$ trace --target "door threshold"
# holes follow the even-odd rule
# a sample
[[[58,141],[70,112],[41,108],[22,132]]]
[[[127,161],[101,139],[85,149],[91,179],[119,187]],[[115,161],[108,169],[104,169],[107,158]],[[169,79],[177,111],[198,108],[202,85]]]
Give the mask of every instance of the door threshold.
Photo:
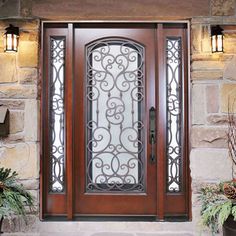
[[[100,222],[109,221],[116,222],[120,222],[124,221],[129,222],[127,221],[134,222],[181,222],[185,222],[189,221],[188,217],[187,215],[167,216],[163,220],[159,220],[157,216],[148,215],[140,216],[117,216],[111,215],[113,216],[105,215],[107,216],[101,215],[76,215],[72,220],[68,220],[66,216],[45,216],[43,220],[41,221],[73,221],[77,221]]]
[[[94,216],[86,215],[82,215],[77,216],[73,216],[75,217],[71,220],[68,220],[66,216],[45,216],[43,220],[41,221],[88,221],[92,222],[99,221],[99,222],[108,221],[116,222],[127,221],[136,222],[134,221],[147,222],[152,222],[159,221],[156,216],[108,216],[92,215]]]

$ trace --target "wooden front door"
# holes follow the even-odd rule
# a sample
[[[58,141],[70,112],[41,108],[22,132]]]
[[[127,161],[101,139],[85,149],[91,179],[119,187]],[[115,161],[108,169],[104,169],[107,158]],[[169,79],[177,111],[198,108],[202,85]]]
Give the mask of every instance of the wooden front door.
[[[44,75],[43,104],[44,108],[43,121],[43,158],[42,167],[45,175],[40,177],[43,188],[41,197],[42,201],[42,218],[49,216],[66,216],[70,219],[77,216],[152,216],[158,219],[162,219],[167,216],[187,216],[189,211],[188,198],[188,129],[187,110],[188,104],[187,87],[187,37],[185,24],[115,23],[92,24],[86,23],[55,24],[46,24],[44,28]]]
[[[111,28],[99,27],[79,28],[75,30],[75,60],[74,66],[75,70],[74,103],[74,134],[75,150],[74,154],[75,168],[75,197],[76,201],[75,210],[77,214],[104,214],[155,215],[156,210],[157,184],[156,161],[150,161],[151,149],[149,142],[149,109],[155,106],[155,80],[156,76],[155,67],[155,29],[150,27],[134,28],[129,25]],[[155,143],[153,146],[154,152],[156,151]]]

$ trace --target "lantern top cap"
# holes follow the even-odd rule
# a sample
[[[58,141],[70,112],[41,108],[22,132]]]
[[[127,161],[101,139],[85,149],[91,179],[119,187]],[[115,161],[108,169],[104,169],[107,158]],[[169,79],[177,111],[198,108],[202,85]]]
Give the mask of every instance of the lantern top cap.
[[[6,30],[5,34],[14,34],[18,36],[19,36],[19,28],[14,26],[11,24],[6,28],[4,29]]]
[[[223,33],[223,29],[218,25],[214,26],[212,26],[211,29],[211,36],[218,35],[222,35]]]

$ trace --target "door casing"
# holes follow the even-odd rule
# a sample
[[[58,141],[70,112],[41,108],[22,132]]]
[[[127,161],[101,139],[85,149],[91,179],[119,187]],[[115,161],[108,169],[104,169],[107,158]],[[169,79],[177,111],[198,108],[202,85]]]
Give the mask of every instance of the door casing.
[[[73,127],[70,121],[73,117],[72,108],[73,99],[72,95],[73,85],[73,62],[74,58],[73,53],[73,31],[76,26],[80,24],[95,24],[97,25],[104,24],[104,22],[92,21],[61,22],[44,21],[42,24],[42,50],[41,56],[42,60],[41,67],[42,75],[41,79],[42,83],[41,104],[41,140],[40,178],[40,218],[44,219],[50,216],[66,216],[67,219],[72,219],[74,215],[74,208],[73,203],[74,199],[73,190],[74,179],[73,174],[73,150],[69,148],[66,148],[66,169],[67,173],[66,180],[66,186],[67,192],[66,196],[62,194],[55,197],[52,195],[46,193],[47,191],[46,177],[43,173],[49,170],[45,163],[45,145],[45,129],[44,114],[48,115],[45,106],[45,102],[48,98],[47,93],[47,84],[45,83],[45,79],[48,75],[45,69],[46,67],[45,60],[48,56],[45,49],[45,37],[48,36],[46,32],[49,28],[52,35],[66,35],[67,41],[67,56],[66,54],[67,66],[66,72],[67,88],[65,91],[65,98],[66,134],[66,146],[72,146]],[[187,99],[185,99],[185,107],[187,111],[184,119],[187,125],[184,139],[188,145],[185,149],[186,161],[186,184],[188,191],[185,195],[185,207],[187,210],[184,215],[180,212],[173,213],[168,207],[172,204],[176,204],[181,197],[177,195],[173,199],[173,195],[162,192],[157,199],[157,208],[158,214],[157,219],[162,221],[165,217],[172,216],[184,216],[188,219],[191,219],[191,198],[189,166],[189,162],[188,158],[190,149],[188,140],[189,134],[189,125],[190,121],[189,116],[189,102],[190,97],[189,80],[189,21],[177,21],[173,22],[161,21],[156,22],[152,21],[118,21],[123,24],[134,23],[157,24],[157,37],[164,37],[163,25],[167,26],[168,29],[174,26],[181,27],[185,24],[185,36],[187,48],[185,48],[185,78],[188,83],[184,83]],[[159,188],[164,189],[164,172],[157,181]],[[159,160],[157,167],[160,172],[165,164],[164,160]],[[52,211],[47,211],[45,202],[49,202],[50,206],[54,201],[56,205],[51,207]],[[164,64],[162,54],[160,51],[158,54],[160,62]],[[159,119],[158,126],[163,126],[165,120]],[[159,76],[163,76],[164,71],[158,70],[157,72]],[[62,214],[58,211],[58,207],[63,209],[64,213]],[[165,84],[163,84],[158,87],[159,93]],[[117,23],[117,21],[110,21],[106,24]],[[164,144],[159,143],[159,147]],[[183,207],[180,203],[180,208]],[[56,213],[53,213],[54,209]]]

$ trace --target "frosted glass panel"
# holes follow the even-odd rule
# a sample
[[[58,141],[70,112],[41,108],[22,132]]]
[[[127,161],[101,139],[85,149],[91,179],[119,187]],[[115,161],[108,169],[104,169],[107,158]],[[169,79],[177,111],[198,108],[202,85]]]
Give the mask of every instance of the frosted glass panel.
[[[181,184],[180,180],[182,164],[181,161],[181,130],[182,118],[181,103],[182,105],[181,96],[182,92],[181,65],[181,52],[182,54],[181,45],[181,38],[168,38],[166,42],[167,52],[167,114],[167,118],[168,122],[167,126],[168,134],[167,152],[168,168],[168,181],[167,186],[169,192],[179,192]]]
[[[143,48],[135,43],[116,40],[107,41],[103,40],[93,44],[87,47],[87,108],[90,114],[87,117],[87,191],[144,191],[144,162],[141,154],[144,150],[143,137],[143,121],[141,113],[143,109],[144,94],[143,75]]]
[[[51,151],[50,149],[51,169],[51,192],[64,192],[64,164],[65,160],[64,145],[64,74],[65,68],[64,64],[65,50],[65,38],[51,38],[50,44],[51,60],[50,68],[51,66],[50,83],[50,138],[50,142]]]

